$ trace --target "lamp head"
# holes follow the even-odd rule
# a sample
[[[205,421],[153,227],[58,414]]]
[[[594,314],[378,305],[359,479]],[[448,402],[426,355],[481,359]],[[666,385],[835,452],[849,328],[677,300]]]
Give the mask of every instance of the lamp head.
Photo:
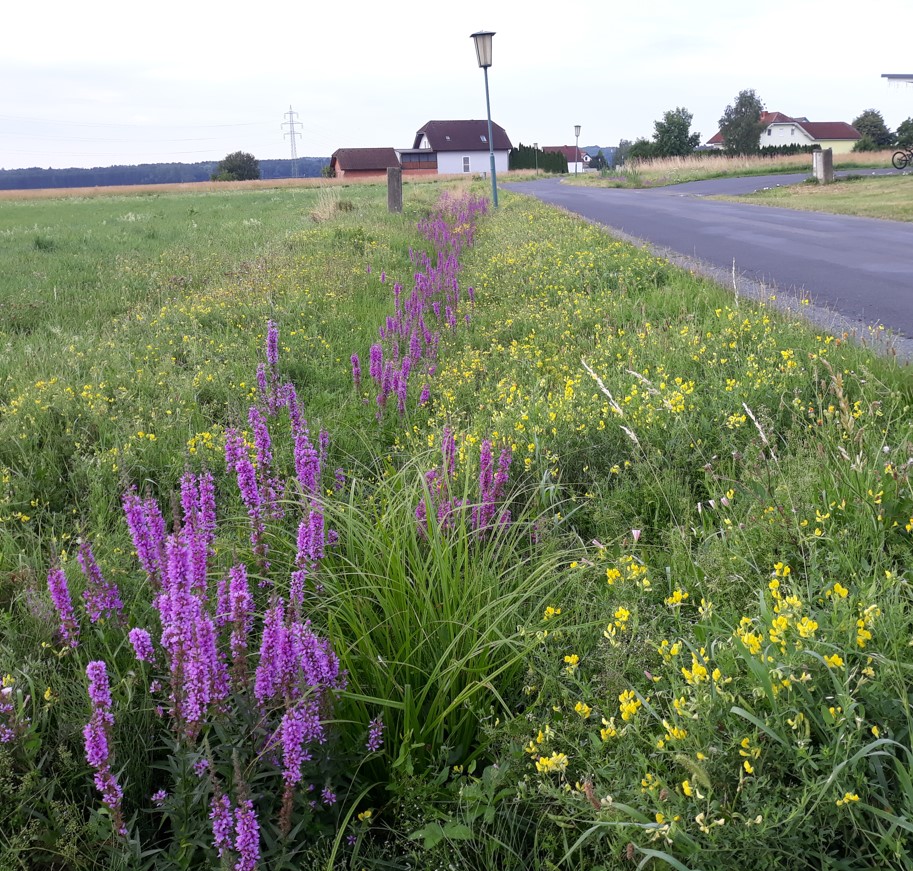
[[[486,69],[492,65],[492,38],[495,34],[489,31],[479,31],[470,35],[474,42],[479,66]]]

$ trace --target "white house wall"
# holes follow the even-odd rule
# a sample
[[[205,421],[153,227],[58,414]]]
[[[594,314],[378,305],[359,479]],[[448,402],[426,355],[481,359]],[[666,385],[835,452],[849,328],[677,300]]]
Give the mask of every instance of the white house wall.
[[[760,138],[760,147],[790,145],[790,144],[805,145],[814,144],[815,140],[806,133],[806,131],[797,124],[789,123],[782,124],[778,123],[770,125]]]
[[[469,172],[474,173],[485,173],[490,172],[490,153],[486,151],[468,151],[464,152],[437,152],[438,174],[456,174],[464,172],[464,157],[469,157]],[[508,172],[508,151],[495,151],[495,162],[496,172],[503,173]]]

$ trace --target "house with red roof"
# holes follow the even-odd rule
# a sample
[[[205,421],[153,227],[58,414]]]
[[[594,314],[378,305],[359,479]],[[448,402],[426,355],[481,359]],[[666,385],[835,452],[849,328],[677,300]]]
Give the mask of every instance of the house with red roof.
[[[470,173],[486,173],[490,171],[490,157],[488,133],[488,122],[484,120],[431,120],[418,129],[415,135],[412,148],[397,150],[404,171],[445,174]],[[492,122],[492,136],[496,171],[506,173],[508,169],[508,156],[512,146],[507,134],[501,126]]]
[[[845,122],[812,122],[804,117],[791,117],[779,112],[761,112],[761,120],[765,127],[760,138],[760,147],[789,145],[794,144],[805,146],[809,145],[832,149],[834,153],[848,153],[856,143],[862,135],[851,125]],[[718,132],[705,143],[710,148],[723,149],[722,132]]]
[[[400,162],[394,148],[339,148],[332,155],[330,161],[330,167],[337,178],[359,178],[386,177],[387,169],[393,167],[400,167]]]

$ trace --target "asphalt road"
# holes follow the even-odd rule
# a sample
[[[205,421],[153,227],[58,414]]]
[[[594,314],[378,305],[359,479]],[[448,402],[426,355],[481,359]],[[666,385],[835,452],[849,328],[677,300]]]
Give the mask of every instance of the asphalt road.
[[[641,240],[693,259],[724,276],[734,272],[781,295],[809,298],[819,310],[837,314],[840,323],[864,335],[870,325],[880,325],[903,337],[913,337],[913,223],[795,211],[790,209],[706,200],[713,194],[741,194],[768,187],[805,181],[807,174],[699,181],[652,189],[615,189],[572,186],[553,179],[503,185],[514,192],[533,196]],[[913,348],[913,342],[900,342]]]

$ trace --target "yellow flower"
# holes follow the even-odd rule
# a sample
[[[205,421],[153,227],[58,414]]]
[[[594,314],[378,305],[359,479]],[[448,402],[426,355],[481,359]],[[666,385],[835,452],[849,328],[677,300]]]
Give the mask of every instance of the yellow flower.
[[[844,660],[836,653],[830,656],[825,656],[824,659],[825,663],[831,668],[842,668],[844,665]]]
[[[550,757],[540,757],[536,763],[536,768],[539,773],[548,773],[557,772],[562,773],[567,769],[568,761],[566,754],[553,752]]]
[[[842,798],[836,800],[837,807],[849,804],[853,802],[858,802],[860,799],[858,795],[854,793],[846,792]]]
[[[743,761],[743,767],[746,773],[750,775],[754,773],[754,769],[750,762],[747,759]]]
[[[578,701],[575,706],[574,710],[584,719],[590,718],[591,713],[591,708],[585,703],[581,701]]]
[[[693,797],[693,791],[689,781],[687,779],[682,782],[681,786],[684,793],[687,797]]]
[[[576,671],[579,666],[579,656],[576,654],[572,654],[564,656],[564,662],[566,663],[565,670],[570,676]]]
[[[615,718],[613,717],[609,720],[602,718],[603,727],[600,731],[600,734],[603,741],[606,741],[618,735],[618,731],[615,725]]]
[[[625,690],[618,697],[621,716],[624,721],[630,721],[636,716],[642,703],[633,690]]]
[[[543,619],[545,621],[552,619],[552,618],[561,614],[561,608],[556,608],[552,606],[547,606],[544,612]]]
[[[360,813],[359,813],[357,817],[359,821],[364,822],[369,821],[373,814],[373,809],[368,809]]]

